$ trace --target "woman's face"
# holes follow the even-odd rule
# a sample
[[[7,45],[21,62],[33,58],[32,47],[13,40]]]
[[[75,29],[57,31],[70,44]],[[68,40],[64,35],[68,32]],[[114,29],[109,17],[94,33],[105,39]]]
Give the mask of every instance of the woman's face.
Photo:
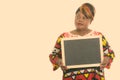
[[[78,30],[83,30],[88,29],[89,24],[91,23],[91,19],[87,19],[83,14],[84,13],[78,12],[75,17],[75,25]]]

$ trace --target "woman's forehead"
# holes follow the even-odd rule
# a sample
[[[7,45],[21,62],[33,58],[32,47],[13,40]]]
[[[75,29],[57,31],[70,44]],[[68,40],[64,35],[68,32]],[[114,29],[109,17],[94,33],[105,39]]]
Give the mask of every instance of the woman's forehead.
[[[85,17],[85,15],[81,12],[79,11],[76,15],[76,17],[83,16]]]

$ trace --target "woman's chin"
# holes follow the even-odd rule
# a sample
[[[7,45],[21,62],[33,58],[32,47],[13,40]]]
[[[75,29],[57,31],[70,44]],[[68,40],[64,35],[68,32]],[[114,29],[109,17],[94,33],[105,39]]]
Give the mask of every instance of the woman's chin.
[[[85,29],[81,26],[77,27],[77,30],[80,30]]]

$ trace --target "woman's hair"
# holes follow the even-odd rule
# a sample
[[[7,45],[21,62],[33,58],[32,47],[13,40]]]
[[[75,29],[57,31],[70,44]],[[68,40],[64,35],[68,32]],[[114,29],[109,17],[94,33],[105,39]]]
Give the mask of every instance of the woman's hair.
[[[76,14],[79,12],[82,12],[86,18],[93,20],[93,19],[95,15],[95,9],[93,5],[89,3],[85,3],[83,4],[77,9]]]

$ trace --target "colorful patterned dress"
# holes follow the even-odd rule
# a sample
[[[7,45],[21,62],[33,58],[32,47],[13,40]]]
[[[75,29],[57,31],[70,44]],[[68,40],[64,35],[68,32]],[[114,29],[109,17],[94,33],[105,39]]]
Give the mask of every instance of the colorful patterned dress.
[[[63,70],[63,80],[105,80],[104,74],[104,70],[100,70],[100,67],[88,67],[86,68],[76,68],[68,69],[64,72]],[[53,65],[53,69],[54,71],[58,69],[60,67],[57,63],[57,61],[59,58],[62,59],[61,46],[61,39],[63,38],[78,37],[82,37],[82,36],[76,35],[74,35],[69,32],[65,32],[61,34],[58,38],[55,45],[53,50],[51,54],[49,56],[50,60]],[[102,43],[103,47],[104,57],[106,57],[106,56],[110,58],[109,63],[105,68],[108,68],[109,69],[114,57],[115,57],[114,53],[107,41],[103,34],[99,32],[95,31],[91,31],[91,32],[83,36],[93,36],[100,35],[102,36]]]

